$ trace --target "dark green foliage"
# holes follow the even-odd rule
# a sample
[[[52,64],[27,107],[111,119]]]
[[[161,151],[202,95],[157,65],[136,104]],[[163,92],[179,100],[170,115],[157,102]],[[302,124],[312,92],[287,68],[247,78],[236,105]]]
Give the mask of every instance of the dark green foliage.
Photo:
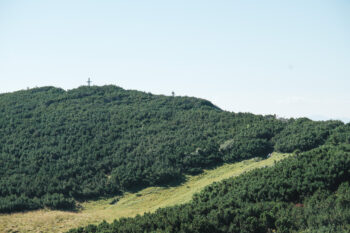
[[[82,87],[68,91],[52,87],[38,88],[0,95],[0,212],[8,212],[46,207],[62,209],[72,209],[75,200],[96,198],[118,194],[128,190],[133,190],[152,185],[167,185],[179,182],[184,178],[184,174],[193,174],[201,172],[205,168],[225,162],[232,162],[258,156],[264,157],[275,148],[282,151],[292,151],[296,149],[304,151],[323,143],[334,128],[341,127],[341,122],[315,122],[307,120],[296,120],[282,121],[273,116],[262,116],[245,113],[233,113],[222,111],[211,103],[205,100],[187,97],[173,97],[159,96],[136,91],[127,91],[114,85],[102,87]]]
[[[328,121],[323,123],[312,121],[306,118],[301,118],[296,120],[291,120],[287,127],[285,127],[283,131],[274,138],[275,146],[275,151],[286,152],[292,152],[296,150],[306,151],[315,148],[324,143],[334,128],[343,124],[339,121]]]
[[[272,145],[268,140],[259,138],[251,138],[239,137],[235,137],[235,139],[230,140],[225,143],[224,146],[221,147],[221,151],[223,155],[223,160],[226,162],[234,162],[238,160],[236,159],[245,159],[250,158],[254,156],[263,156],[273,151],[273,149]]]
[[[311,232],[348,232],[350,228],[350,188],[349,184],[350,176],[350,145],[340,145],[336,147],[330,146],[324,146],[281,161],[271,168],[258,169],[235,178],[229,179],[219,183],[214,183],[195,196],[190,204],[160,209],[152,214],[147,213],[143,216],[138,216],[134,218],[125,218],[115,221],[111,224],[102,223],[91,230],[87,228],[72,229],[69,233],[108,232],[250,232],[298,232],[302,231]]]
[[[350,123],[347,123],[349,124],[339,126],[334,130],[330,136],[327,141],[328,144],[334,145],[338,145],[344,143],[350,144]]]
[[[48,195],[50,194],[45,195],[42,199],[42,204],[46,207],[53,209],[72,209],[75,207],[75,203],[73,199],[71,198],[66,198],[61,194],[53,193],[55,194]]]
[[[34,198],[36,199],[31,199],[23,195],[18,196],[14,195],[9,195],[5,197],[0,197],[0,213],[8,212],[12,212],[24,210],[32,210],[40,208],[42,206],[39,199]]]

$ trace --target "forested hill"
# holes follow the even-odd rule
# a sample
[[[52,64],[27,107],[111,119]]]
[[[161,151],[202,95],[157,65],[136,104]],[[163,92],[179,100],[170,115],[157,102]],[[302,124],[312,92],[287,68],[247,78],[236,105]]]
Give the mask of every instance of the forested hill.
[[[223,111],[208,101],[196,98],[160,96],[142,92],[125,90],[115,86],[94,87],[82,87],[68,91],[52,87],[38,88],[0,95],[0,212],[9,212],[42,208],[71,209],[75,207],[75,200],[89,199],[112,195],[152,185],[165,185],[181,181],[185,174],[199,173],[203,168],[226,162],[232,162],[258,156],[263,157],[274,150],[282,152],[307,151],[327,143],[336,143],[340,140],[350,140],[348,136],[348,126],[338,121],[315,122],[305,118],[298,119],[280,120],[271,115],[263,116],[246,113],[234,113]]]

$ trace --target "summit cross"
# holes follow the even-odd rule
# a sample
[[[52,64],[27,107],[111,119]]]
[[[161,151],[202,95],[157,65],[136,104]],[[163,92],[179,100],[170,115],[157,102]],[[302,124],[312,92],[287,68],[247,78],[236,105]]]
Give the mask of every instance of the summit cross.
[[[90,87],[90,85],[92,81],[90,79],[89,77],[87,82],[89,87]]]

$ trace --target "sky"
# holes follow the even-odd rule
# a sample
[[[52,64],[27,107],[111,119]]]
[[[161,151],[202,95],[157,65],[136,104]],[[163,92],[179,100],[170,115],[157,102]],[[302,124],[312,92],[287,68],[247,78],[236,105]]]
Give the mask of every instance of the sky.
[[[307,117],[318,120],[335,119],[350,121],[350,0],[326,0],[263,1],[243,0],[239,1],[178,0],[174,1],[148,0],[109,1],[71,0],[49,1],[45,0],[0,0],[0,94],[33,87],[50,86],[72,89],[85,84],[89,76],[93,85],[113,84],[124,88],[168,95],[173,91],[176,95],[197,97],[207,99],[224,110],[239,112],[250,112],[258,114],[276,114],[281,117]]]

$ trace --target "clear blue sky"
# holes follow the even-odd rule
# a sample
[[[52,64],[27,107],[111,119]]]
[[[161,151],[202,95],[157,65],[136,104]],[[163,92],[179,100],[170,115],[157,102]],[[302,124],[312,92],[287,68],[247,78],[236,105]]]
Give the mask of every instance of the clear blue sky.
[[[315,119],[332,118],[350,119],[350,0],[284,1],[232,1],[181,0],[171,1],[134,1],[130,0],[116,1],[63,0],[57,1],[19,0],[0,0],[0,93],[9,92],[30,87],[50,85],[70,89],[83,85],[90,76],[94,85],[115,84],[124,88],[141,90],[158,94],[170,95],[172,90],[178,95],[196,96],[207,99],[222,108],[229,111],[265,114],[275,113],[280,116],[291,117],[307,116]]]

